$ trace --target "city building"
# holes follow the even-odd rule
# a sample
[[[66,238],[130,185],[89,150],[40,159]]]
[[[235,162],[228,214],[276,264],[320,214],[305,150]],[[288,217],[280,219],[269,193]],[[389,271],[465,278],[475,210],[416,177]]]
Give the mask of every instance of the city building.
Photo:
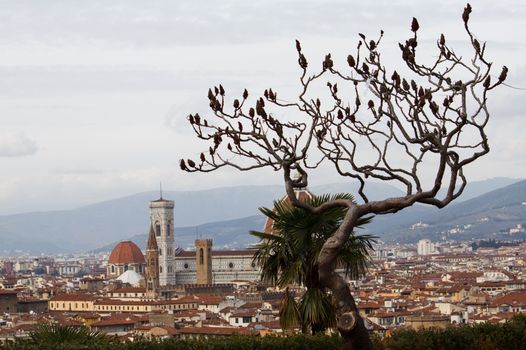
[[[434,243],[433,243],[428,239],[423,239],[418,241],[417,248],[417,254],[420,255],[429,255],[435,253],[436,249],[436,247]]]

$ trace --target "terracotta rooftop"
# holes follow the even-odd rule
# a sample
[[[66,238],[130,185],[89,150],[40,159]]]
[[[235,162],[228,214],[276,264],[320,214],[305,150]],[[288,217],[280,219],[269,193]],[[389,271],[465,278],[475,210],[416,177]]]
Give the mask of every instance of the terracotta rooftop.
[[[109,293],[145,293],[146,289],[147,288],[141,287],[121,287],[123,288],[119,288],[112,291]]]
[[[526,307],[526,293],[525,291],[522,291],[518,292],[513,292],[506,295],[500,296],[496,298],[491,302],[490,306],[494,306],[493,307],[501,305],[520,306]]]
[[[256,332],[243,328],[218,327],[184,327],[178,330],[182,334],[194,334],[217,335],[231,335],[235,334],[246,335],[254,334]]]
[[[141,263],[145,263],[144,256],[138,246],[134,243],[130,241],[122,241],[114,248],[109,258],[108,263],[113,264],[120,264]]]
[[[50,301],[93,301],[97,298],[96,297],[92,295],[83,293],[62,293],[64,294],[59,294],[51,298]]]

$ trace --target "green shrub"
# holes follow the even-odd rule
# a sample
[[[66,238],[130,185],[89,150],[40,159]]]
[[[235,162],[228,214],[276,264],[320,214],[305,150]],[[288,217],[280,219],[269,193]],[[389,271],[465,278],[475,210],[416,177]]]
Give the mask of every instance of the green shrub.
[[[403,329],[396,331],[390,336],[376,343],[378,349],[403,350],[425,350],[429,349],[446,350],[526,350],[526,316],[522,315],[517,315],[510,321],[503,324],[484,324],[459,327],[449,327],[445,329],[437,329],[417,330]]]
[[[235,350],[271,350],[275,349],[298,350],[328,350],[339,349],[342,344],[342,339],[336,336],[322,336],[298,335],[287,337],[268,336],[264,337],[246,336],[219,337],[206,340],[178,340],[156,341],[139,340],[125,343],[101,337],[100,334],[87,332],[86,330],[74,331],[70,329],[63,329],[59,326],[53,329],[43,328],[33,333],[31,339],[18,341],[14,344],[0,345],[0,350],[30,350],[45,349],[74,350],[88,349],[107,350]],[[396,331],[389,337],[381,338],[376,335],[372,335],[372,341],[376,350],[427,350],[431,349],[442,350],[526,350],[526,316],[518,315],[508,322],[503,324],[486,324],[423,330],[400,329]]]

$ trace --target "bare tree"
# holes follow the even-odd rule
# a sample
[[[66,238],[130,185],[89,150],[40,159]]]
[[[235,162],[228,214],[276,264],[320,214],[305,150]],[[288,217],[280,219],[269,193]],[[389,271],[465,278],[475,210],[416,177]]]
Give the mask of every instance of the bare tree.
[[[332,294],[337,311],[337,326],[349,349],[369,349],[371,345],[363,320],[359,315],[348,284],[334,269],[336,258],[342,246],[349,238],[358,220],[364,216],[393,213],[419,202],[442,208],[462,194],[467,182],[464,172],[466,166],[490,151],[485,129],[490,115],[486,105],[488,93],[505,81],[508,69],[504,66],[498,78],[491,80],[491,64],[485,57],[486,45],[475,38],[468,25],[471,7],[468,3],[461,15],[471,48],[468,60],[455,53],[442,34],[436,43],[438,54],[429,64],[417,59],[419,22],[413,17],[410,38],[400,45],[404,71],[388,71],[382,63],[378,49],[383,33],[374,41],[361,34],[355,54],[348,56],[346,69],[337,69],[330,54],[326,55],[319,70],[309,73],[307,60],[298,41],[296,45],[301,72],[299,97],[293,102],[278,99],[276,91],[269,89],[250,106],[248,90],[244,90],[241,98],[233,100],[232,107],[226,105],[224,88],[220,85],[209,90],[208,97],[213,116],[209,121],[197,114],[187,117],[198,138],[211,141],[209,151],[201,153],[199,160],[180,160],[181,169],[190,172],[210,172],[227,166],[243,171],[264,168],[282,171],[287,194],[293,204],[315,214],[336,207],[348,207],[347,213],[342,224],[326,242],[318,258],[320,281]],[[352,178],[359,182],[360,204],[347,200],[333,200],[315,208],[301,202],[295,197],[294,187],[308,185],[307,170],[325,162],[331,164],[339,175]],[[369,178],[399,183],[405,187],[405,195],[371,202],[366,195],[366,183]],[[297,111],[298,120],[280,120],[272,110],[290,109]],[[325,86],[326,99],[309,96],[320,82]],[[422,174],[423,167],[432,168],[433,179],[427,183]],[[294,168],[302,175],[298,178],[290,175]],[[360,92],[365,90],[371,98],[365,99]],[[446,188],[445,195],[439,196],[441,186]]]

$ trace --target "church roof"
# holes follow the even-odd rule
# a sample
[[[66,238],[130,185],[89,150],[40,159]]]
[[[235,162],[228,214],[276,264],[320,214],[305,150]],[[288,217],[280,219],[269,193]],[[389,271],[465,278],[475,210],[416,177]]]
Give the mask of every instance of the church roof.
[[[141,263],[145,262],[144,256],[138,246],[134,243],[130,241],[122,241],[113,249],[108,261],[109,264],[120,264]]]
[[[314,194],[309,191],[308,189],[304,188],[296,188],[295,190],[295,194],[297,198],[300,202],[304,202],[314,197]],[[274,222],[271,218],[267,218],[265,222],[264,228],[263,232],[268,233],[273,233],[273,226]],[[280,203],[287,205],[292,205],[291,201],[288,196],[289,195],[285,195],[280,201]]]

